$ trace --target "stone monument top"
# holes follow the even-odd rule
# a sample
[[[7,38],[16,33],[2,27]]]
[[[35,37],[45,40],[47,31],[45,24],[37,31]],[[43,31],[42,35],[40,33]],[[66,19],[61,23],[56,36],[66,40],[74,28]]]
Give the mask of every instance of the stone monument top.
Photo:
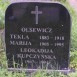
[[[54,0],[10,0],[11,3],[20,2],[50,2]]]

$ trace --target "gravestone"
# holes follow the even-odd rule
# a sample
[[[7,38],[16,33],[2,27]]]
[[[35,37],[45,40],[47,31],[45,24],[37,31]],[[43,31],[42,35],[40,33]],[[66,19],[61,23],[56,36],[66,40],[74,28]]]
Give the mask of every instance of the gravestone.
[[[69,63],[69,58],[70,40],[70,26],[71,28],[70,17],[69,12],[67,10],[63,5],[56,3],[32,2],[21,2],[19,3],[14,3],[9,6],[6,11],[5,20],[5,37],[6,49],[6,53],[8,64],[8,69],[15,70],[13,69],[26,70],[35,70],[40,69],[57,70],[61,70],[68,69]]]

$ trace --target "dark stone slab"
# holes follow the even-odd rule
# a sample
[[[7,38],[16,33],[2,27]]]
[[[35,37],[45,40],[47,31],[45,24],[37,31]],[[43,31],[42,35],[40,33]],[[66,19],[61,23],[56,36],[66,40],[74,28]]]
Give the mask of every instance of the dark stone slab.
[[[6,54],[8,62],[8,68],[17,68],[22,69],[20,68],[29,69],[36,69],[40,68],[52,70],[54,69],[57,70],[63,70],[67,68],[68,70],[69,62],[69,57],[70,39],[70,31],[71,25],[70,20],[70,16],[67,10],[63,5],[56,3],[48,3],[30,2],[26,2],[22,3],[16,3],[12,4],[7,8],[5,18],[5,36],[6,50]]]

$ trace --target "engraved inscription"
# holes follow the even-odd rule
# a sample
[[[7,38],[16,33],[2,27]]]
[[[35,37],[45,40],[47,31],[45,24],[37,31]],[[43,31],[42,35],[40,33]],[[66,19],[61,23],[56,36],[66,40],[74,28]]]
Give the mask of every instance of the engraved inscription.
[[[29,36],[27,35],[15,34],[10,34],[10,39],[28,39],[29,41]]]
[[[31,42],[27,41],[10,41],[10,45],[26,45],[31,46],[33,44]]]
[[[42,49],[34,48],[20,48],[20,52],[26,52],[39,53],[53,53],[53,50],[51,49],[44,49],[40,48]]]
[[[22,27],[21,30],[23,32],[36,33],[34,32],[41,33],[42,31],[42,33],[46,32],[44,33],[52,33],[52,28],[28,28]]]

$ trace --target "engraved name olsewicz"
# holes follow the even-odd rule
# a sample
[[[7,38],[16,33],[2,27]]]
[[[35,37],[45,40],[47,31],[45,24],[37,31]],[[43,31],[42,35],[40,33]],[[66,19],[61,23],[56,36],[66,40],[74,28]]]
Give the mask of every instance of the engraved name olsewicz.
[[[31,32],[29,33],[36,32],[40,32],[45,33],[43,32],[48,33],[52,33],[52,28],[47,27],[49,28],[26,28],[24,27],[20,29],[22,30],[20,31],[25,32]]]

